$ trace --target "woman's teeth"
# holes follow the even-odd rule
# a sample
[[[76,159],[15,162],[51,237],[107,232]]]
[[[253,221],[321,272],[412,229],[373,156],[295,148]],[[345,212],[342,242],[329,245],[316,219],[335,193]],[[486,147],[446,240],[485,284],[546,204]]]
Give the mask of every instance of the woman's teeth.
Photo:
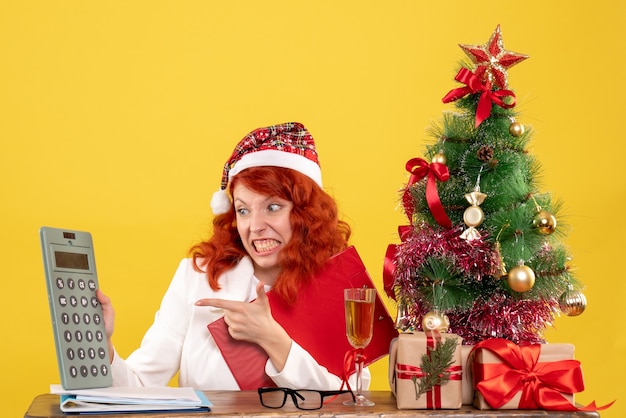
[[[265,239],[267,240],[257,240],[253,242],[255,248],[257,252],[266,252],[271,250],[275,248],[279,245],[278,241],[270,239]]]

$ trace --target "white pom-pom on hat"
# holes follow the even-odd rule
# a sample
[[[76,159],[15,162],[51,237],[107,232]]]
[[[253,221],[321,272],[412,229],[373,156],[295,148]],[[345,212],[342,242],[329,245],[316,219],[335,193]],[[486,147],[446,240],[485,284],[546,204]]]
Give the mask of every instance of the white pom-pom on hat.
[[[215,192],[214,193],[210,204],[214,215],[218,215],[223,214],[228,212],[231,206],[231,201],[226,191],[224,190],[220,190]]]
[[[211,202],[212,211],[216,215],[227,213],[232,204],[226,190],[229,182],[234,176],[247,168],[265,166],[272,166],[289,168],[303,173],[322,187],[321,171],[315,145],[313,138],[303,124],[296,122],[287,123],[256,129],[245,136],[237,145],[231,156],[224,166],[220,190],[214,193]]]

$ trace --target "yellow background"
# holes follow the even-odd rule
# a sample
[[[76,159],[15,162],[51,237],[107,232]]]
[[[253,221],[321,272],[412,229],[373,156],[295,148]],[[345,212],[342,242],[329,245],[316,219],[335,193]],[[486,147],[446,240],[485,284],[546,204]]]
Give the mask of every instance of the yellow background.
[[[453,79],[463,54],[457,43],[484,44],[500,22],[506,48],[532,57],[509,71],[509,85],[517,94],[521,122],[534,126],[535,134],[530,150],[543,165],[542,188],[565,202],[561,225],[566,224],[578,278],[587,285],[588,310],[579,318],[560,317],[547,335],[550,342],[572,342],[583,365],[587,388],[576,400],[605,402],[618,398],[616,405],[601,416],[616,417],[626,414],[624,395],[626,341],[623,210],[626,200],[624,125],[626,11],[624,2],[601,0],[583,2],[534,0],[495,2],[397,0],[389,1],[48,1],[3,1],[0,8],[0,239],[2,341],[0,367],[3,416],[22,416],[34,396],[46,392],[58,377],[38,236],[40,225],[92,231],[101,286],[112,297],[117,311],[116,346],[125,356],[139,344],[178,263],[190,245],[205,236],[210,219],[209,199],[219,185],[223,163],[240,137],[257,127],[294,120],[303,122],[317,140],[327,190],[337,198],[343,215],[354,228],[353,240],[380,289],[383,256],[388,243],[397,242],[396,225],[406,222],[397,207],[398,191],[407,179],[403,164],[410,158],[423,156],[429,125],[454,106],[442,104],[441,97],[458,85]],[[373,389],[386,389],[386,359],[375,364]]]

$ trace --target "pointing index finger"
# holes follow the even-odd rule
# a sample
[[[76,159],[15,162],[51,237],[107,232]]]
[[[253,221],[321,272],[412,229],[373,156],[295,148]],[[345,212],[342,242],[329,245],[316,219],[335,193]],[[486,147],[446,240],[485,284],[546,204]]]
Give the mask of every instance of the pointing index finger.
[[[195,306],[207,306],[219,308],[234,311],[238,310],[245,302],[215,298],[207,298],[205,299],[201,299],[195,302]]]

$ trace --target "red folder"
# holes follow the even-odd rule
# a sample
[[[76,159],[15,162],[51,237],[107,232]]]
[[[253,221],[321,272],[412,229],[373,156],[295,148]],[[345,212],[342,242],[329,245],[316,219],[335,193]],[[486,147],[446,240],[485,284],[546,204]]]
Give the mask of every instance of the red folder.
[[[353,350],[347,339],[346,334],[343,290],[346,288],[375,287],[363,263],[354,247],[350,247],[330,258],[324,267],[306,287],[302,289],[295,304],[289,305],[270,291],[267,294],[274,319],[287,331],[291,338],[311,354],[319,364],[323,365],[332,373],[341,377],[344,372],[344,358],[347,352]],[[254,390],[262,386],[275,386],[270,378],[265,374],[264,369],[268,356],[257,344],[234,340],[229,333],[223,318],[207,325],[241,390]],[[365,365],[372,363],[388,354],[391,340],[398,336],[394,323],[378,293],[375,304],[374,330],[373,337],[369,345],[364,349]],[[350,373],[354,372],[353,364]]]

